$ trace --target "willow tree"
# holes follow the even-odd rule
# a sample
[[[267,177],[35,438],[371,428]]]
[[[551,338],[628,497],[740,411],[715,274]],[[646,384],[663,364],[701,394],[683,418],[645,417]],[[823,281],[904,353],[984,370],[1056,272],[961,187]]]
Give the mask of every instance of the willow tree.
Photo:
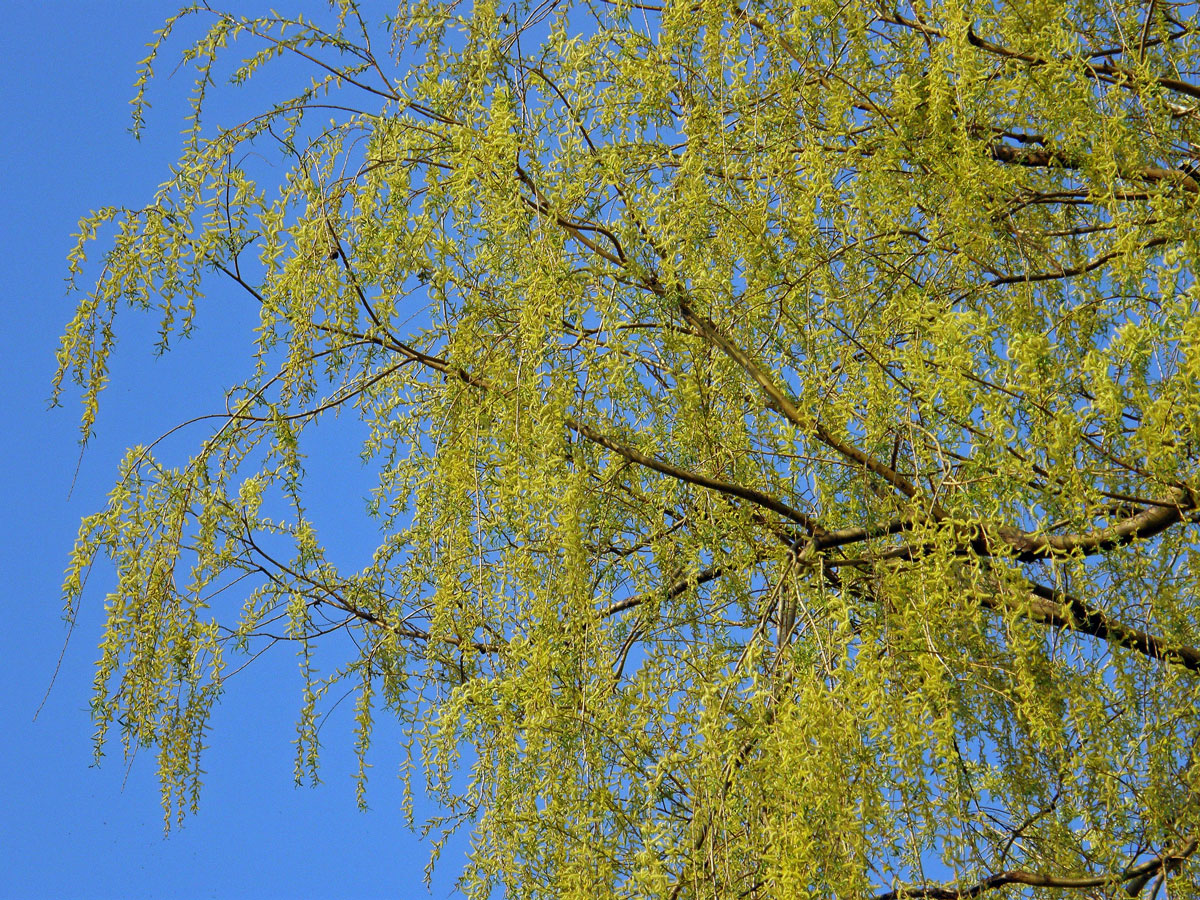
[[[326,20],[239,17],[196,5],[168,22],[140,70],[134,120],[173,27],[192,27],[182,53],[199,75],[181,157],[150,205],[88,216],[70,265],[90,280],[61,346],[59,380],[77,383],[90,435],[120,308],[159,317],[164,342],[187,334],[210,288],[235,289],[258,308],[257,352],[189,428],[195,455],[171,461],[149,446],[130,449],[106,508],[85,520],[65,585],[71,615],[87,600],[80,575],[102,556],[116,569],[94,689],[98,739],[157,748],[168,818],[195,804],[207,717],[233,670],[281,634],[301,661],[297,772],[317,766],[316,725],[338,685],[358,690],[356,748],[367,754],[374,716],[394,716],[414,737],[408,766],[472,839],[459,887],[470,897],[877,897],[1196,895],[1200,676],[1200,321],[1196,231],[1200,40],[1193,7],[1167,0],[966,0],[901,9],[867,0],[475,3],[417,0],[385,19],[342,0]],[[320,540],[337,523],[306,513],[305,442],[360,420],[380,537],[366,568],[348,572]],[[293,97],[236,126],[208,126],[203,104],[227,73],[235,86],[278,65],[310,67]],[[98,236],[107,254],[92,270],[84,254]]]

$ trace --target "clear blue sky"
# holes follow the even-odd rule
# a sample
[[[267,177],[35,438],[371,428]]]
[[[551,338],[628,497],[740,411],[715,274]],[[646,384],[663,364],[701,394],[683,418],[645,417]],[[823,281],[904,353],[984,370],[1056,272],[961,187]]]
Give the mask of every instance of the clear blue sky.
[[[132,316],[123,322],[111,388],[102,401],[98,435],[79,462],[76,403],[47,410],[56,341],[72,307],[64,292],[64,260],[78,215],[105,204],[142,204],[161,181],[175,156],[190,74],[183,72],[154,91],[148,130],[139,144],[126,132],[133,74],[153,30],[176,8],[170,1],[6,2],[0,22],[3,243],[0,330],[4,349],[0,475],[3,480],[4,617],[0,644],[0,898],[208,897],[423,897],[421,873],[429,851],[402,823],[396,734],[381,729],[371,759],[374,765],[366,814],[355,807],[349,701],[324,726],[323,786],[293,787],[293,745],[298,679],[287,651],[233,681],[213,723],[201,812],[164,840],[152,753],[145,753],[126,766],[114,745],[100,767],[92,767],[88,697],[101,624],[102,572],[66,650],[54,688],[34,722],[67,635],[61,616],[60,578],[80,517],[101,505],[125,445],[152,440],[186,413],[219,406],[222,386],[238,379],[249,338],[237,325],[250,322],[244,303],[229,292],[213,293],[201,315],[196,339],[158,361],[150,354],[153,326]],[[365,494],[352,441],[328,446],[324,503],[330,516]],[[360,520],[347,520],[338,537],[346,566],[371,549],[372,534]],[[432,896],[448,896],[461,859],[462,845],[447,850]]]

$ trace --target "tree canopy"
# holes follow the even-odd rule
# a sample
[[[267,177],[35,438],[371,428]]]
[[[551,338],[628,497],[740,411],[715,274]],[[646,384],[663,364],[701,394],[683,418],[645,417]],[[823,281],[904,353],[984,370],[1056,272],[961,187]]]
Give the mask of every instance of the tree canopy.
[[[207,717],[234,670],[272,642],[292,646],[306,679],[298,704],[297,777],[318,766],[317,723],[337,686],[356,686],[359,758],[370,755],[373,716],[395,716],[413,737],[407,769],[445,808],[433,827],[471,833],[459,888],[469,897],[854,898],[1193,896],[1198,893],[1200,687],[1200,287],[1196,286],[1200,35],[1195,6],[1164,0],[956,0],[895,6],[869,0],[542,0],[414,0],[386,17],[373,5],[336,0],[325,18],[245,18],[197,4],[168,21],[138,72],[135,131],[164,48],[180,47],[197,80],[179,161],[149,206],[104,209],[84,218],[70,268],[85,285],[61,346],[57,387],[82,394],[84,438],[91,433],[123,309],[158,317],[163,347],[188,334],[214,285],[233,285],[260,311],[255,354],[187,428],[195,454],[179,460],[146,445],[129,450],[106,508],[85,519],[64,587],[71,616],[89,599],[82,575],[100,557],[115,569],[92,706],[99,740],[156,747],[168,819],[197,803]],[[305,451],[314,428],[344,428],[358,420],[380,534],[369,565],[352,572],[327,550],[306,501]],[[296,63],[307,68],[290,96],[240,124],[209,124],[210,97]]]

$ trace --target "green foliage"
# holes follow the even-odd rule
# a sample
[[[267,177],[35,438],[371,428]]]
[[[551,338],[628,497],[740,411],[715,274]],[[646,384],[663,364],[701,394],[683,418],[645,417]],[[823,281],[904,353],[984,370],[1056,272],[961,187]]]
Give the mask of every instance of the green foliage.
[[[460,883],[467,897],[876,897],[1196,895],[1200,611],[1200,288],[1195,281],[1200,38],[1192,6],[1166,1],[1021,0],[923,5],[675,2],[411,3],[376,28],[352,0],[340,0],[325,22],[183,10],[160,33],[138,74],[134,129],[171,32],[204,23],[182,56],[197,78],[180,161],[147,208],[102,210],[83,220],[70,271],[91,273],[84,252],[104,233],[104,266],[65,332],[56,389],[68,378],[82,391],[84,437],[91,435],[120,311],[129,306],[159,317],[161,349],[188,333],[212,283],[232,282],[259,306],[258,350],[218,422],[196,421],[196,455],[174,467],[148,448],[130,450],[106,509],[85,520],[65,586],[71,616],[85,600],[84,574],[100,555],[116,569],[93,706],[99,752],[116,724],[126,747],[157,746],[167,820],[196,804],[207,716],[227,677],[281,630],[305,676],[297,724],[297,778],[318,776],[317,724],[339,684],[354,690],[361,801],[374,719],[386,712],[412,735],[403,771],[418,772],[445,809],[434,829],[470,828],[473,846]],[[305,504],[307,441],[342,417],[362,421],[380,539],[369,566],[348,574],[328,554]],[[238,84],[295,61],[312,70],[295,95],[234,128],[201,119],[221,77]]]

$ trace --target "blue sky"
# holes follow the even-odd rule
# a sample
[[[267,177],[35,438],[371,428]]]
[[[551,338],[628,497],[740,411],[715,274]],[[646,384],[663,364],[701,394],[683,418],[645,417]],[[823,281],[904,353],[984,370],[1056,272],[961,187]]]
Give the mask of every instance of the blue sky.
[[[38,2],[6,4],[0,31],[3,186],[3,299],[0,303],[0,334],[4,342],[3,438],[0,442],[6,615],[0,634],[0,897],[372,897],[425,895],[420,876],[430,851],[402,822],[398,735],[381,728],[371,757],[370,812],[357,811],[354,794],[350,702],[324,724],[323,786],[295,788],[292,749],[299,682],[293,659],[284,651],[232,682],[213,723],[201,811],[165,839],[152,753],[124,764],[118,745],[94,768],[87,705],[101,627],[102,572],[66,649],[56,682],[35,722],[67,633],[61,615],[60,576],[81,516],[101,506],[125,445],[150,441],[188,414],[220,404],[222,387],[243,373],[252,318],[240,297],[217,287],[200,313],[196,338],[159,360],[152,355],[153,322],[126,317],[95,439],[79,457],[77,404],[69,396],[61,409],[46,408],[58,336],[72,309],[64,284],[66,256],[78,216],[105,204],[145,203],[175,157],[190,77],[185,71],[154,89],[147,131],[139,144],[127,132],[135,68],[154,29],[176,8],[172,2]],[[354,442],[334,439],[325,447],[329,489],[317,500],[330,516],[367,492],[357,473]],[[334,547],[348,567],[372,547],[368,524],[348,515]],[[461,845],[447,849],[432,896],[448,896],[461,859]]]

